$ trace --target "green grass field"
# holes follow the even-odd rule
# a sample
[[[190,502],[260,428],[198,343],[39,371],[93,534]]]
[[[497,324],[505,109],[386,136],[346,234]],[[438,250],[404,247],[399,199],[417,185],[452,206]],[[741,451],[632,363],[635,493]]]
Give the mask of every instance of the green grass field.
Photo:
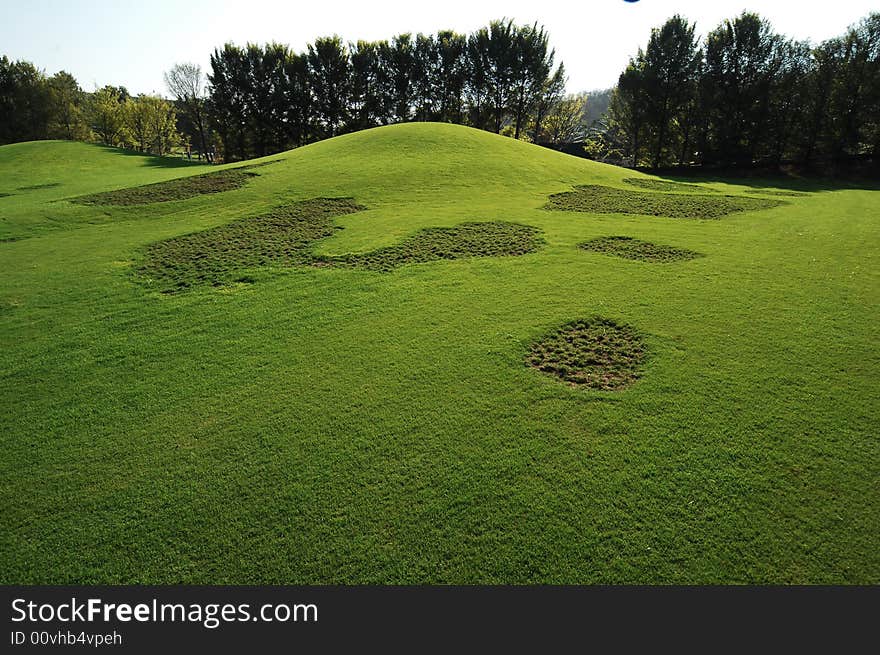
[[[880,583],[880,260],[880,192],[876,189],[774,181],[677,185],[457,125],[407,124],[347,135],[275,156],[235,188],[187,197],[159,186],[163,203],[85,204],[72,198],[124,189],[109,198],[145,198],[130,188],[218,170],[81,144],[42,142],[0,147],[0,439],[0,583]],[[598,316],[639,337],[645,355],[631,384],[617,391],[564,383],[527,362],[537,340],[572,322]],[[469,223],[503,224],[510,239],[535,238],[527,248],[492,250],[496,232],[436,231]],[[350,211],[296,214],[314,198],[349,198]],[[285,240],[291,225],[311,228],[286,259],[265,250]],[[193,282],[169,290],[150,275],[161,264],[164,277]],[[602,191],[601,209],[595,214],[577,188]],[[550,195],[570,192],[573,206],[549,209]],[[715,198],[736,211],[705,221]],[[579,247],[588,242],[628,248],[624,255]],[[671,248],[701,256],[663,262]],[[633,206],[676,216],[631,214]]]

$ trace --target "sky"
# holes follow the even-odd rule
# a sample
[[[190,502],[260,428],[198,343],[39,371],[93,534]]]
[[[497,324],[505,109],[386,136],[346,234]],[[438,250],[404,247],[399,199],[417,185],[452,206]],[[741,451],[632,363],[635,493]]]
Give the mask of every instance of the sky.
[[[839,34],[872,10],[877,10],[877,0],[836,0],[832,2],[805,2],[794,0],[568,0],[515,0],[363,1],[225,0],[62,0],[0,0],[0,55],[30,61],[50,75],[62,69],[72,73],[88,92],[106,84],[123,85],[131,92],[167,94],[162,74],[178,62],[194,62],[209,71],[209,58],[213,49],[229,41],[239,44],[275,41],[301,51],[317,37],[337,34],[345,41],[389,39],[400,32],[433,33],[444,28],[466,33],[504,16],[522,24],[538,22],[547,29],[558,60],[565,62],[569,93],[611,87],[631,56],[646,44],[651,31],[677,12],[697,24],[697,33],[704,34],[723,20],[750,9],[770,20],[779,33],[816,42]]]

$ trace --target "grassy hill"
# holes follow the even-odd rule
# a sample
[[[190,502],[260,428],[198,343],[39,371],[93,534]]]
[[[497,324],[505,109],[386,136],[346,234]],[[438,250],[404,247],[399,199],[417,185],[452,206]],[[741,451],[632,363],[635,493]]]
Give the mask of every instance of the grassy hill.
[[[548,583],[880,583],[877,410],[880,283],[877,191],[800,185],[796,191],[724,183],[679,185],[460,126],[409,123],[346,135],[258,161],[224,191],[185,196],[227,177],[192,178],[240,166],[194,166],[80,144],[49,142],[0,147],[0,478],[2,583]],[[566,356],[566,337],[540,342],[562,326],[593,317],[592,329],[620,326],[640,339],[626,355],[635,372],[593,389],[557,362],[540,368],[535,356]],[[499,240],[529,237],[528,247],[498,250]],[[492,232],[461,225],[491,223]]]

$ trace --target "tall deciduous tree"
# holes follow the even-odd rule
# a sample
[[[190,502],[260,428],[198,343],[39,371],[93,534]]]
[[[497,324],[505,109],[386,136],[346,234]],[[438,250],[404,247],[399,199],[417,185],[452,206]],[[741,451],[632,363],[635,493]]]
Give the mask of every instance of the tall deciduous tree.
[[[174,65],[165,75],[166,86],[176,99],[180,108],[185,112],[191,124],[195,129],[200,147],[200,153],[208,152],[206,101],[204,78],[200,65],[189,63],[180,63]]]
[[[176,129],[176,112],[173,104],[161,97],[141,94],[135,98],[129,98],[125,103],[125,117],[126,133],[133,141],[136,148],[142,152],[147,152],[158,155],[167,154],[179,141],[179,135]]]
[[[566,96],[556,102],[550,111],[545,121],[546,141],[555,144],[566,144],[582,142],[586,135],[587,127],[585,117],[588,100],[585,94]]]
[[[493,131],[499,134],[504,126],[510,102],[516,56],[515,51],[515,45],[516,31],[512,20],[491,21],[487,31],[487,36],[483,41],[486,49],[488,99]]]
[[[610,128],[619,134],[626,143],[625,151],[630,154],[632,166],[640,166],[646,121],[647,103],[648,103],[644,53],[640,49],[638,55],[630,61],[627,67],[619,77],[617,87],[612,95],[609,107],[609,118]]]
[[[549,45],[549,37],[542,27],[535,25],[521,27],[516,30],[513,47],[511,76],[512,82],[510,105],[514,126],[514,138],[519,138],[541,97],[551,73],[556,52]]]
[[[94,92],[91,99],[89,110],[91,128],[104,145],[118,146],[128,138],[126,101],[130,98],[126,90],[111,86],[106,86]]]
[[[544,123],[548,115],[556,104],[562,99],[564,93],[566,80],[564,66],[560,63],[553,75],[543,82],[541,90],[536,100],[534,108],[532,134],[532,141],[536,143],[540,142],[542,138]]]
[[[364,129],[378,125],[383,117],[382,79],[380,75],[379,64],[379,43],[359,41],[350,47],[351,76],[351,101],[349,129],[354,130]]]
[[[467,38],[463,35],[450,31],[440,31],[436,39],[438,56],[437,79],[436,78],[438,104],[437,108],[439,120],[449,122],[462,123],[464,116],[464,91],[467,75]]]
[[[4,55],[0,60],[0,143],[43,139],[47,138],[50,115],[50,94],[43,73],[30,63],[23,61],[12,62]]]
[[[312,98],[319,129],[327,136],[331,137],[338,134],[341,126],[346,123],[351,93],[351,73],[349,56],[339,37],[318,38],[308,46],[307,60],[308,64],[309,86],[312,91]]]
[[[709,34],[706,41],[706,80],[712,108],[710,142],[715,159],[723,163],[748,165],[760,157],[767,133],[771,85],[780,65],[778,50],[782,43],[781,37],[774,33],[769,23],[756,14],[745,12],[733,20],[727,20]]]
[[[245,95],[249,81],[246,73],[243,50],[233,44],[227,42],[222,49],[216,49],[210,58],[211,72],[208,76],[211,87],[208,107],[211,120],[222,142],[225,160],[230,161],[237,157],[242,159],[247,157]]]
[[[652,31],[644,56],[643,75],[646,101],[645,112],[646,131],[652,143],[652,165],[657,167],[664,163],[667,148],[670,144],[672,133],[685,121],[684,110],[694,95],[696,74],[699,65],[698,52],[693,25],[677,14],[659,28]]]

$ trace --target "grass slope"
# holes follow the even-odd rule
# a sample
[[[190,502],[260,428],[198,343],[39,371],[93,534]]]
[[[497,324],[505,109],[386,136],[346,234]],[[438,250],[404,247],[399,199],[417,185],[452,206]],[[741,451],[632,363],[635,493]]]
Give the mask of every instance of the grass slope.
[[[0,240],[16,239],[71,225],[100,222],[109,218],[107,214],[92,208],[77,208],[66,206],[60,212],[53,202],[66,198],[148,184],[211,170],[208,166],[175,158],[147,156],[120,149],[67,141],[38,141],[0,146]]]
[[[587,184],[626,189],[633,173],[459,126],[415,124],[379,128],[307,146],[283,155],[239,190],[137,207],[84,207],[62,199],[204,172],[151,164],[150,160],[78,144],[27,144],[0,148],[0,208],[4,237],[30,237],[0,244],[0,507],[0,569],[3,583],[365,583],[543,583],[880,582],[878,405],[880,276],[877,190],[796,187],[807,196],[785,198],[787,204],[710,221],[543,210],[549,196]],[[315,197],[350,198],[370,209],[333,219],[339,229],[316,246],[316,256],[354,256],[399,244],[423,229],[489,221],[535,226],[546,243],[533,254],[408,264],[389,272],[339,268],[255,266],[247,271],[251,282],[166,296],[135,283],[133,273],[150,245]],[[595,316],[637,329],[647,354],[637,382],[620,392],[574,388],[527,365],[531,345],[569,322]],[[584,253],[577,244],[612,234],[692,250],[703,258],[661,265]],[[745,195],[750,189],[719,181],[706,186],[724,194]],[[60,186],[24,193],[15,188],[58,182]]]

